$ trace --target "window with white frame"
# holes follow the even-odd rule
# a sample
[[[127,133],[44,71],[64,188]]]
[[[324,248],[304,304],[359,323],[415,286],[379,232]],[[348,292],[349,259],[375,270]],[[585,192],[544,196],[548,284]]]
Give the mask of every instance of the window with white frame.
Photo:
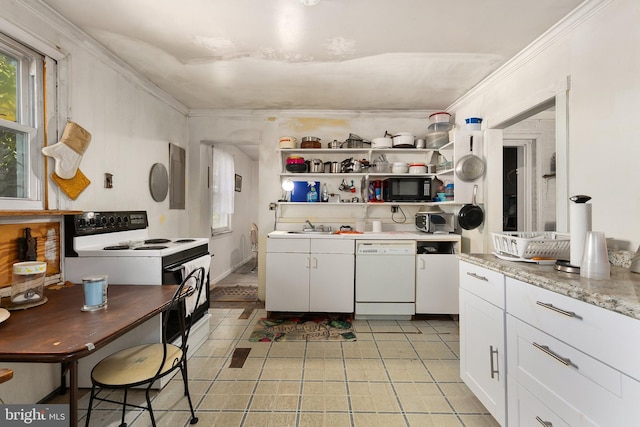
[[[231,154],[218,147],[213,147],[212,152],[212,174],[211,197],[211,235],[231,231],[231,221],[234,210],[235,184],[235,174],[234,159]]]
[[[40,151],[44,144],[44,69],[45,57],[32,50],[26,46],[0,34],[0,209],[36,209],[44,207],[44,160]]]

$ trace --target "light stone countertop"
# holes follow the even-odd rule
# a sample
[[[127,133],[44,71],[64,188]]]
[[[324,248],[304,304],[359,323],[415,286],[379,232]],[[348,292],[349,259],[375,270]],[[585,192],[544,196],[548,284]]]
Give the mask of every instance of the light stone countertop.
[[[633,318],[640,319],[640,274],[631,272],[629,268],[611,265],[611,276],[609,280],[596,280],[583,278],[578,274],[562,272],[555,270],[554,265],[540,265],[533,263],[502,260],[491,254],[475,254],[459,253],[459,259],[503,274],[509,277],[610,310]]]
[[[365,240],[405,240],[428,241],[449,241],[460,242],[461,236],[453,233],[443,234],[423,233],[419,232],[401,231],[366,232],[359,234],[311,233],[304,233],[285,231],[273,231],[268,234],[268,238],[288,238],[301,239],[299,238],[338,239]]]

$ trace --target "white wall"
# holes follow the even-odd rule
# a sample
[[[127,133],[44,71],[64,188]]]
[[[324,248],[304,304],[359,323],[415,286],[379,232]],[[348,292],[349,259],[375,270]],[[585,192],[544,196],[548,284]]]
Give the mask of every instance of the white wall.
[[[576,11],[570,25],[562,27],[562,31],[552,30],[542,43],[536,44],[524,54],[516,57],[510,66],[498,72],[450,107],[459,122],[466,117],[484,117],[488,128],[556,94],[569,78],[568,106],[569,122],[568,173],[569,179],[569,195],[586,194],[592,196],[593,210],[593,229],[606,232],[610,248],[635,251],[640,244],[640,223],[637,218],[640,202],[638,161],[640,157],[640,123],[637,119],[640,103],[640,9],[637,0],[589,1]],[[491,212],[500,209],[495,198],[488,197]],[[498,183],[489,181],[485,188],[496,188]],[[486,147],[487,153],[496,154],[495,147]]]
[[[189,219],[191,228],[196,234],[209,236],[210,230],[209,190],[208,188],[207,173],[211,157],[211,145],[218,145],[234,156],[235,173],[242,176],[242,192],[235,192],[234,211],[232,222],[232,232],[213,236],[210,243],[210,252],[214,255],[210,273],[212,284],[222,279],[237,267],[252,258],[249,234],[251,223],[258,223],[258,199],[259,187],[258,174],[259,164],[238,148],[238,144],[250,143],[254,145],[258,145],[260,135],[249,126],[244,126],[236,119],[220,119],[214,113],[192,114],[189,121],[190,145],[190,153],[193,158],[191,164],[199,164],[199,168],[190,168],[188,172],[190,181],[197,184],[189,187],[189,199],[193,204]]]
[[[60,130],[68,117],[85,128],[92,134],[92,140],[79,167],[92,183],[74,202],[63,195],[53,183],[49,187],[49,209],[100,210],[133,209],[149,211],[151,236],[177,236],[186,237],[189,233],[188,215],[191,201],[187,199],[187,210],[169,210],[169,200],[157,203],[150,197],[148,179],[151,166],[158,161],[168,166],[168,147],[169,141],[188,149],[187,113],[185,108],[112,58],[106,51],[94,45],[83,33],[49,12],[44,6],[31,2],[26,7],[19,1],[3,2],[0,14],[0,31],[21,40],[25,40],[35,48],[54,56],[60,63],[59,102]],[[38,402],[59,385],[60,369],[58,364],[18,364],[2,363],[3,367],[15,368],[14,379],[0,386],[0,397],[6,403]],[[113,174],[114,189],[104,189],[104,175],[107,171]],[[50,116],[55,108],[50,106]],[[49,170],[54,170],[51,162]]]
[[[186,210],[169,210],[169,197],[163,202],[154,202],[149,191],[149,173],[153,164],[159,162],[168,167],[168,143],[174,143],[186,149],[188,145],[187,109],[146,80],[142,78],[76,28],[41,4],[32,2],[25,6],[19,1],[3,5],[0,18],[1,30],[18,39],[25,39],[37,49],[53,55],[59,61],[59,99],[58,112],[60,134],[68,117],[92,133],[92,140],[81,161],[80,169],[92,183],[74,201],[66,197],[52,180],[49,186],[49,209],[100,210],[131,209],[148,210],[150,220],[150,233],[154,236],[180,235],[186,237],[189,233],[187,218],[188,204]],[[113,188],[107,190],[104,186],[105,173],[113,174]],[[55,143],[55,135],[50,135],[49,144]],[[55,163],[51,160],[48,167],[51,172]],[[49,106],[49,115],[55,106]]]

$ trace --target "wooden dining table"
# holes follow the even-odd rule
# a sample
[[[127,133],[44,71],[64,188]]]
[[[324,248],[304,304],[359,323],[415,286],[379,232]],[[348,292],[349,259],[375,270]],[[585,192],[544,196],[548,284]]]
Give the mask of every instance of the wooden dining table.
[[[149,285],[109,285],[107,297],[107,307],[96,311],[82,311],[84,300],[82,285],[67,283],[46,288],[44,294],[47,300],[44,304],[23,310],[11,310],[9,318],[0,324],[0,361],[9,362],[59,363],[69,372],[70,426],[76,426],[78,422],[78,360],[93,353],[104,346],[167,309],[178,285],[153,286]],[[14,377],[13,381],[20,381],[20,378]]]

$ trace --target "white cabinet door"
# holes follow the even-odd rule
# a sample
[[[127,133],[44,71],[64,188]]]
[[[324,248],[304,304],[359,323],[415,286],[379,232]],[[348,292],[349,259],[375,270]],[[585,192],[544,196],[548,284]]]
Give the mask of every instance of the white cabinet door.
[[[267,311],[309,311],[309,268],[310,258],[308,253],[266,253],[267,268],[266,281],[266,296],[265,307]]]
[[[459,310],[459,286],[458,259],[456,255],[444,254],[430,254],[428,255],[417,255],[416,266],[416,313],[425,314],[458,314]]]
[[[354,310],[354,254],[322,254],[312,253],[310,261],[309,300],[310,311],[315,312],[329,312],[352,313]]]
[[[460,290],[460,375],[465,383],[501,425],[505,425],[506,411],[506,382],[504,318],[503,310],[479,298],[463,289]]]

